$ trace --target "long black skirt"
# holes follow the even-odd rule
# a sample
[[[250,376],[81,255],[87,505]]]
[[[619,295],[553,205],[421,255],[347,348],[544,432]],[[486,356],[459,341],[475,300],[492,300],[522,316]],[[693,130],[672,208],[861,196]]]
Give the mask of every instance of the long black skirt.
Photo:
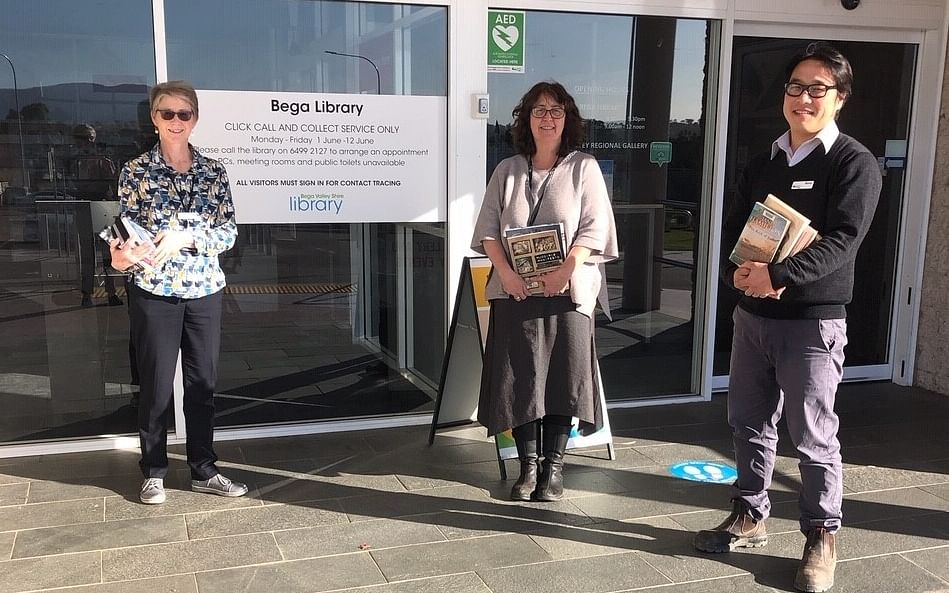
[[[519,302],[509,298],[491,300],[490,323],[486,342],[478,415],[478,421],[487,428],[489,436],[541,418],[547,414],[578,417],[580,434],[591,434],[603,426],[603,411],[600,406],[592,319],[578,312],[569,296],[553,297],[531,297]]]

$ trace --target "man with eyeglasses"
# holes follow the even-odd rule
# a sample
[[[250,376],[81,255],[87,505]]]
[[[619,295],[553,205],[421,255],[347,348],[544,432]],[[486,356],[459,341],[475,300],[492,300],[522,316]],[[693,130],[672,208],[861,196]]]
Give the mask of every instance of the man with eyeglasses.
[[[723,229],[722,281],[744,294],[735,310],[727,413],[733,432],[738,477],[734,485],[732,513],[717,527],[697,533],[692,543],[704,552],[725,552],[744,547],[761,547],[767,543],[766,523],[771,507],[767,491],[772,478],[778,440],[777,423],[783,414],[800,462],[801,488],[799,497],[800,527],[807,539],[794,584],[799,591],[822,592],[833,587],[836,559],[835,533],[841,527],[843,478],[834,401],[843,370],[846,335],[845,307],[852,298],[855,256],[871,224],[883,183],[876,157],[860,143],[839,131],[835,121],[851,92],[853,76],[849,61],[832,46],[820,42],[811,44],[789,62],[782,110],[790,129],[773,143],[770,151],[751,161],[729,206]],[[756,201],[762,201],[772,193],[804,215],[821,235],[816,242],[779,263],[749,262],[737,267],[728,258]]]

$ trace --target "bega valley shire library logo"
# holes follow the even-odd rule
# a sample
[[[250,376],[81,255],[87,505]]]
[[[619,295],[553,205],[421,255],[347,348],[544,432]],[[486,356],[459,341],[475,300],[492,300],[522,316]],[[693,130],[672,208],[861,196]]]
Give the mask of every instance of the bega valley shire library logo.
[[[324,194],[302,194],[295,196],[289,196],[289,211],[291,214],[300,213],[327,213],[335,216],[339,215],[343,204],[343,194]]]

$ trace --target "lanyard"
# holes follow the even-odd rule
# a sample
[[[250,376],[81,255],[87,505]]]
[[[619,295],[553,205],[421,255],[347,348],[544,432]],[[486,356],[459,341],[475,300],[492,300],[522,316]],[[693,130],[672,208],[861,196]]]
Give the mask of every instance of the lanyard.
[[[528,222],[528,226],[532,225],[537,215],[541,203],[552,175],[562,159],[559,155],[554,164],[549,170],[539,188],[539,195],[535,195],[533,185],[533,172],[532,157],[528,156],[528,173],[527,180],[528,192],[534,203],[532,209]]]

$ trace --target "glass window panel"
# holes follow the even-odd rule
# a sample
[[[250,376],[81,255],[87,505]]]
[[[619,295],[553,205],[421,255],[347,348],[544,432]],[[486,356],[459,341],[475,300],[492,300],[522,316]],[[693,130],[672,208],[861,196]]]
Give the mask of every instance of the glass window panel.
[[[224,335],[218,385],[217,426],[235,426],[430,411],[441,368],[445,335],[444,223],[416,230],[408,223],[322,224],[240,225],[237,246],[222,257],[229,284],[225,298]],[[168,77],[188,79],[200,89],[209,89],[445,96],[447,92],[447,8],[414,5],[306,0],[212,0],[195,4],[188,0],[165,0],[166,14],[189,13],[189,19],[167,19]]]
[[[597,347],[607,398],[622,399],[693,393],[698,389],[696,368],[702,330],[694,328],[695,307],[704,300],[704,287],[695,287],[699,232],[712,175],[705,169],[709,79],[706,74],[710,44],[719,29],[710,21],[686,19],[528,11],[525,16],[525,74],[489,73],[488,86],[492,98],[487,140],[488,176],[500,160],[514,154],[510,139],[511,111],[524,92],[537,81],[551,79],[561,81],[577,102],[582,116],[587,119],[587,143],[582,149],[598,158],[614,205],[621,259],[606,266],[613,321],[596,316]],[[671,158],[657,156],[662,143],[672,143]]]
[[[888,151],[904,156],[883,160],[883,190],[874,220],[857,256],[853,302],[848,307],[848,341],[845,366],[885,364],[889,361],[889,344],[905,172],[916,56],[916,46],[912,44],[857,42],[834,42],[835,46],[849,59],[854,72],[854,92],[841,112],[838,124],[842,132],[854,137],[881,159]],[[735,191],[745,166],[754,155],[769,148],[772,142],[788,129],[781,112],[785,64],[808,40],[735,37],[734,51],[726,174],[726,197]],[[741,295],[721,284],[717,306],[714,369],[716,376],[728,373],[733,328],[731,314]]]
[[[77,5],[66,0],[0,1],[0,51],[10,59],[0,58],[0,302],[0,408],[0,444],[128,433],[136,431],[133,366],[130,362],[127,309],[119,301],[124,298],[124,277],[111,275],[103,259],[109,253],[94,235],[117,209],[115,189],[117,167],[155,141],[148,118],[147,86],[154,83],[154,56],[150,0],[103,0]]]

